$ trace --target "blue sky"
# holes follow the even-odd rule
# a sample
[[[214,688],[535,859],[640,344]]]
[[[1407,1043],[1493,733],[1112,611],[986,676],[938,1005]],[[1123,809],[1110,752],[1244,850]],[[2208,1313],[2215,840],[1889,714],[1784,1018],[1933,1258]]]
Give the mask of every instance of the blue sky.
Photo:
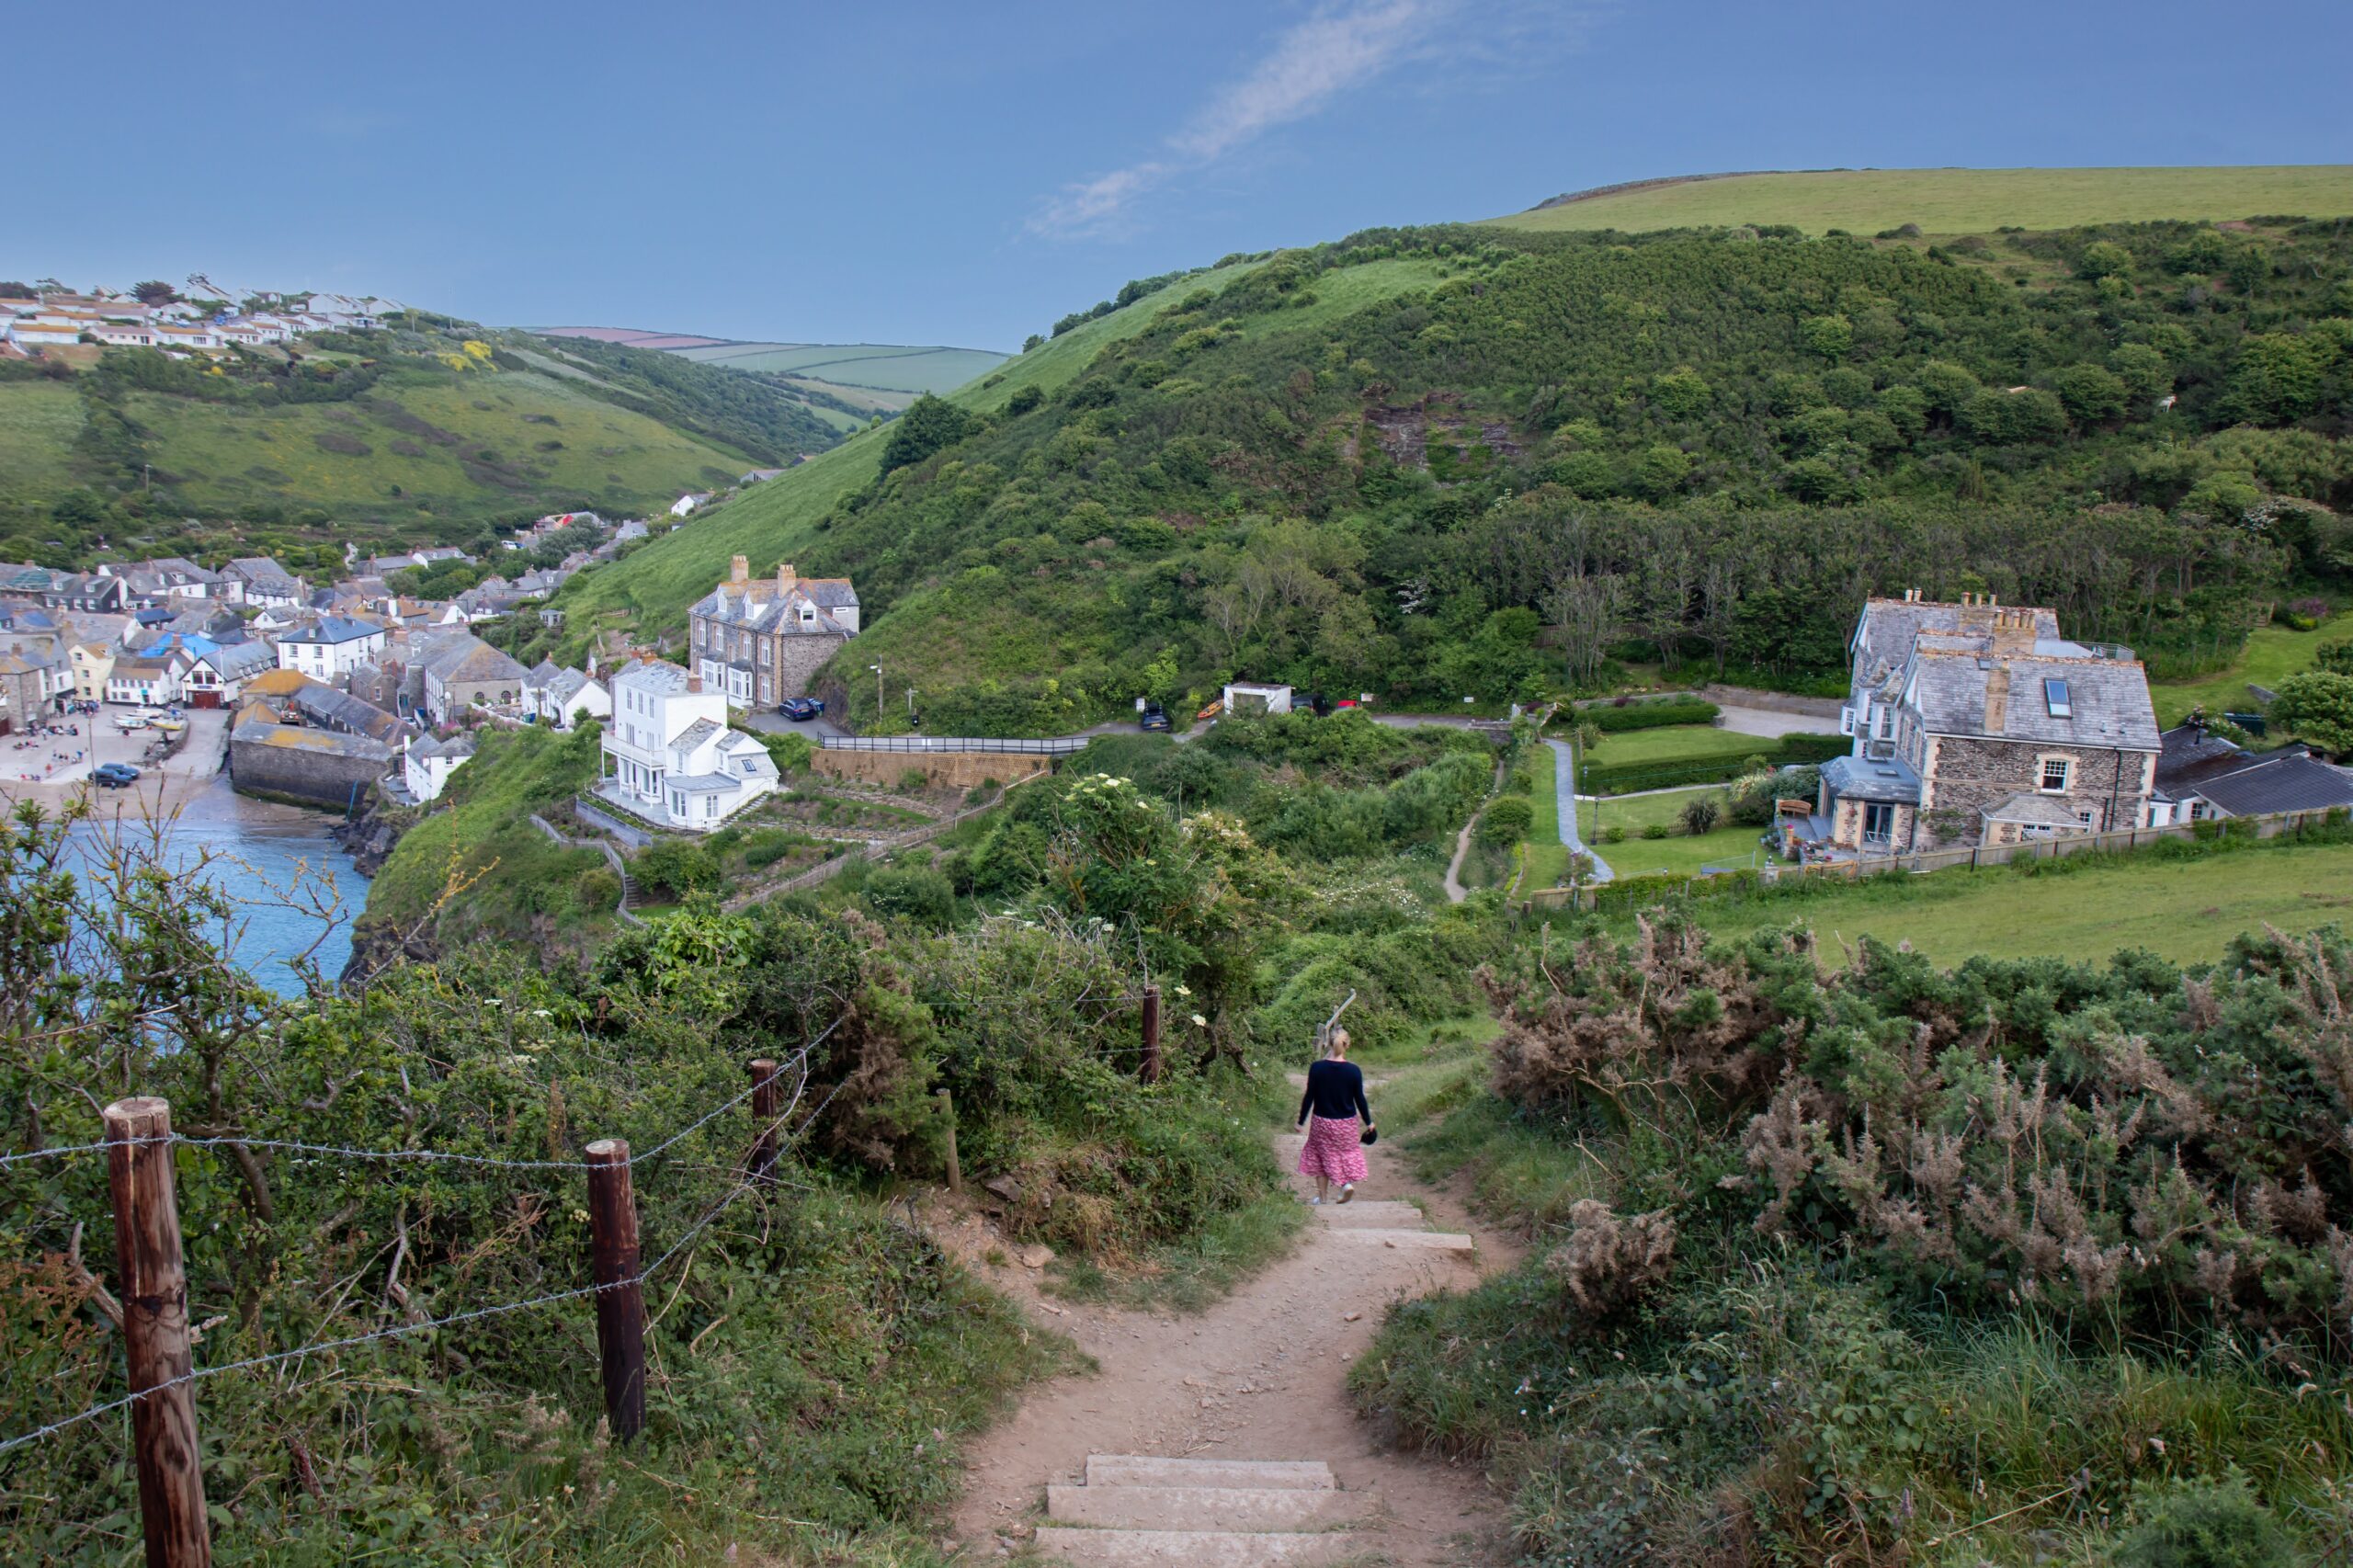
[[[1136,276],[1372,225],[1491,216],[1592,184],[1679,173],[1765,167],[2353,162],[2353,122],[2340,94],[2353,6],[2289,0],[2234,12],[2161,0],[2124,4],[1538,3],[1534,0],[1331,0],[1327,3],[757,5],[425,1],[395,8],[228,3],[201,12],[131,0],[106,11],[102,40],[85,54],[37,43],[40,70],[9,60],[0,114],[16,176],[0,233],[0,277],[122,283],[198,270],[246,285],[375,291],[497,324],[612,324],[781,340],[939,342],[1005,348]]]

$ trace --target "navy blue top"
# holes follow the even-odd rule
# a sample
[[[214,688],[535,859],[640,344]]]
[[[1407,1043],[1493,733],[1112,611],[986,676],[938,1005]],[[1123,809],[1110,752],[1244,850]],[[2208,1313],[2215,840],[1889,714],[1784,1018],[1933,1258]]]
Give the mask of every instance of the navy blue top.
[[[1306,1085],[1298,1115],[1303,1124],[1312,1108],[1316,1116],[1336,1121],[1360,1115],[1369,1125],[1372,1119],[1365,1095],[1361,1069],[1352,1062],[1327,1059],[1315,1062],[1308,1070]]]

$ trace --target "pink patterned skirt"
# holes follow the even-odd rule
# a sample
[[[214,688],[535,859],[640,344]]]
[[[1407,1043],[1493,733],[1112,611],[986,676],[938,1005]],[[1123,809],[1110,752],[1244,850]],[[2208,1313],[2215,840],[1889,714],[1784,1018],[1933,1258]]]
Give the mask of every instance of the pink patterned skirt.
[[[1312,1177],[1321,1176],[1336,1183],[1358,1183],[1366,1179],[1368,1168],[1356,1118],[1343,1120],[1310,1116],[1305,1142],[1297,1169],[1300,1174]]]

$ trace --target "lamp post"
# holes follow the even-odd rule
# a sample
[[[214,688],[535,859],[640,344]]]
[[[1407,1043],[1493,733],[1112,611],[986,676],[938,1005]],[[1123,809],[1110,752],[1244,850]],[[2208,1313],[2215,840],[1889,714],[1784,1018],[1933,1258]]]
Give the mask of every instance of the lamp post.
[[[869,666],[877,676],[877,711],[879,720],[884,702],[883,667],[878,663]]]

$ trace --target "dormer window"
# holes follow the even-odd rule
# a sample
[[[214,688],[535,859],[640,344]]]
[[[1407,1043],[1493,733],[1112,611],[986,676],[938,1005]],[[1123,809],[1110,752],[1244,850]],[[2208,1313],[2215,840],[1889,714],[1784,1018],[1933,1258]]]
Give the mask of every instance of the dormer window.
[[[2046,678],[2043,683],[2048,711],[2052,717],[2064,719],[2073,716],[2068,681],[2063,678]]]

